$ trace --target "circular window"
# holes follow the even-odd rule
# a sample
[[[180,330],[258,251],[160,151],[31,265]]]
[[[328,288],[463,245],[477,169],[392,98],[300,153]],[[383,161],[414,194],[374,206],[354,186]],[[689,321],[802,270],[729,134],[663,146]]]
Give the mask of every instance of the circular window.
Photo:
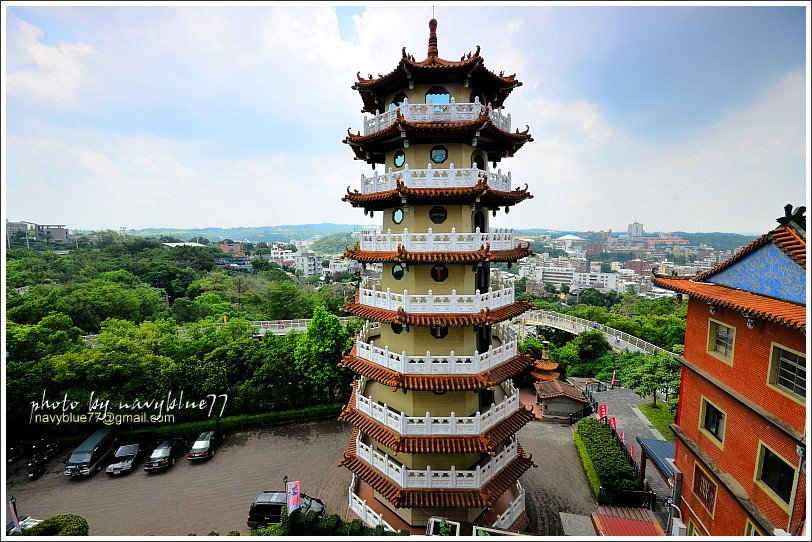
[[[442,265],[435,265],[431,271],[431,277],[437,282],[442,282],[447,279],[448,275],[448,270],[446,266]]]
[[[434,338],[441,339],[445,337],[448,333],[448,326],[432,326],[430,329],[431,333]]]
[[[430,209],[429,215],[432,222],[436,224],[440,224],[444,222],[447,218],[447,211],[444,207],[440,206],[436,206]]]
[[[392,268],[392,275],[395,279],[400,280],[404,275],[404,267],[400,264],[395,264]]]
[[[405,161],[405,154],[404,152],[399,150],[395,153],[394,158],[394,165],[397,167],[401,167],[404,165]]]
[[[395,224],[399,224],[403,222],[404,214],[402,208],[396,208],[392,213],[392,219]]]
[[[446,148],[442,146],[435,146],[431,151],[430,156],[432,161],[439,164],[444,162],[447,158],[448,152]]]
[[[391,326],[392,331],[396,334],[400,334],[403,330],[403,325],[399,323],[392,323]]]

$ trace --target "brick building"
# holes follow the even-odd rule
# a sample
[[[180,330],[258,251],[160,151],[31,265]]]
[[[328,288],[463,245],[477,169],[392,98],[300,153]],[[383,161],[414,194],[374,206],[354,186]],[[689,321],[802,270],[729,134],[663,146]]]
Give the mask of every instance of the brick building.
[[[674,429],[676,436],[675,504],[679,506],[687,534],[725,536],[789,534],[798,535],[804,531],[806,487],[805,465],[806,389],[806,272],[805,217],[802,209],[792,214],[789,205],[785,217],[778,219],[780,226],[751,243],[717,266],[690,279],[655,276],[653,284],[690,296],[682,366],[679,408]]]

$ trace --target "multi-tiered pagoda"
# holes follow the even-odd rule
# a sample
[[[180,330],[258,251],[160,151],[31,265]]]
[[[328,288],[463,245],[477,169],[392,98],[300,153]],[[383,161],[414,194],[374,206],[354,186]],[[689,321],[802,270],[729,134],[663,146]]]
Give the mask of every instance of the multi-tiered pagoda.
[[[478,49],[453,62],[438,57],[436,20],[431,19],[427,58],[418,61],[404,50],[396,68],[386,75],[359,77],[353,88],[361,94],[365,116],[363,131],[344,138],[359,160],[382,165],[385,173],[362,177],[361,190],[348,191],[343,200],[383,217],[383,230],[364,231],[359,244],[344,255],[363,263],[383,263],[380,280],[362,280],[355,301],[345,305],[345,311],[368,319],[343,364],[359,375],[341,418],[355,427],[342,464],[354,473],[349,493],[350,508],[369,524],[423,533],[432,515],[468,526],[475,525],[522,531],[528,525],[520,476],[534,464],[513,435],[534,417],[531,408],[522,405],[511,379],[534,361],[518,352],[516,338],[507,321],[531,308],[526,302],[515,301],[513,284],[492,280],[489,262],[513,262],[531,254],[526,244],[517,243],[511,230],[491,230],[488,216],[532,197],[525,189],[513,189],[511,175],[494,168],[532,139],[528,131],[512,131],[510,114],[503,113],[503,103],[513,89],[521,84],[515,77],[487,70]]]

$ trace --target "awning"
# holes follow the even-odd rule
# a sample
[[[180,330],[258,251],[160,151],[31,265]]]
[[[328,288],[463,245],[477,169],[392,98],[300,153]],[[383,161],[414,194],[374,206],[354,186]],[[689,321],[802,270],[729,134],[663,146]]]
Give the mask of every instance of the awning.
[[[675,455],[675,443],[670,441],[655,439],[642,439],[639,437],[635,438],[640,445],[643,452],[650,458],[661,475],[666,481],[670,480],[674,474],[673,463]]]

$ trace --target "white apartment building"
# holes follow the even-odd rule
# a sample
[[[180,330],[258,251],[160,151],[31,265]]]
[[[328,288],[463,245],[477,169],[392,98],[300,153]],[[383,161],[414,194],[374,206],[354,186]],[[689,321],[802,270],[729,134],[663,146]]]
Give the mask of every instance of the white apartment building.
[[[307,250],[303,250],[294,254],[295,268],[297,271],[301,271],[302,275],[306,277],[312,275],[321,274],[321,258],[314,252]]]
[[[616,290],[617,284],[617,273],[593,273],[591,272],[587,273],[575,272],[573,275],[573,286],[579,289],[594,288],[598,288],[606,290]]]

